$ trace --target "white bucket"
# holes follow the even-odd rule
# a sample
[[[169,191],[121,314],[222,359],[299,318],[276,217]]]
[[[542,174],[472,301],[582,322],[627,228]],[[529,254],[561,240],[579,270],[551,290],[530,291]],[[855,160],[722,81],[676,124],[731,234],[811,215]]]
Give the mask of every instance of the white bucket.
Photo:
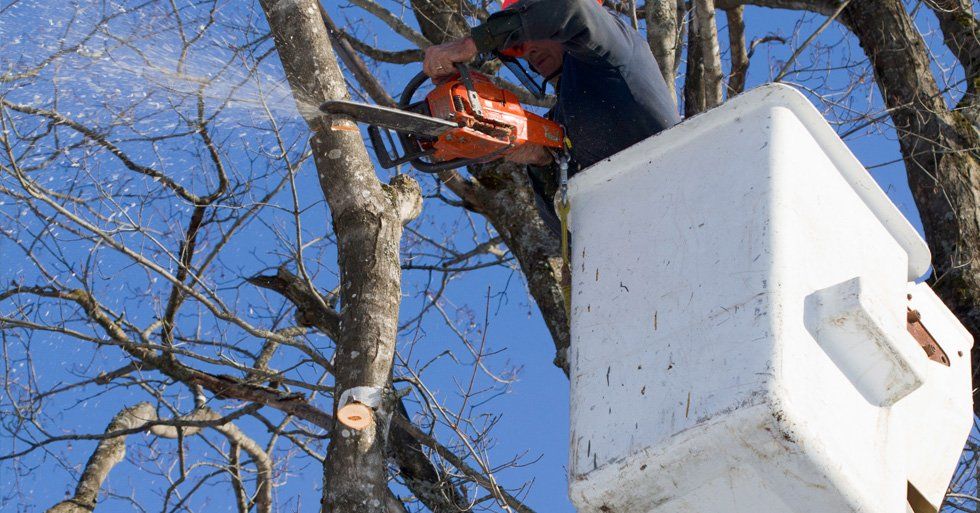
[[[938,505],[972,423],[968,333],[925,285],[909,284],[928,270],[930,258],[926,245],[810,103],[791,87],[772,84],[749,92],[636,145],[576,175],[571,181],[572,295],[570,495],[581,513],[689,513],[892,513],[905,511],[910,485],[930,504]],[[931,360],[906,326],[908,308],[920,310],[921,323],[947,356],[949,365]]]

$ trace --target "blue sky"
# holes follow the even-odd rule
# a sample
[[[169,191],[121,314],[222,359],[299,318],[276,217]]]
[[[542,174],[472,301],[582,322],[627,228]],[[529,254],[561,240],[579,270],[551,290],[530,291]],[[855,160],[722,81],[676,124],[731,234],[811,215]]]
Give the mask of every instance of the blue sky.
[[[466,273],[449,283],[443,301],[447,317],[430,311],[419,325],[405,330],[399,344],[414,369],[434,358],[423,374],[428,387],[450,409],[462,407],[460,393],[472,376],[473,359],[455,331],[465,333],[470,343],[486,342],[488,371],[505,378],[504,384],[481,372],[476,373],[477,388],[485,391],[466,404],[477,426],[494,424],[490,438],[480,443],[491,466],[502,465],[517,457],[519,464],[496,474],[502,485],[515,488],[529,482],[521,496],[535,511],[553,513],[573,512],[565,494],[568,435],[568,380],[552,363],[554,346],[519,273],[513,267],[499,266]],[[51,445],[14,465],[0,462],[0,487],[11,491],[0,495],[0,510],[41,512],[74,487],[76,473],[95,445],[91,441]],[[15,353],[11,368],[30,369],[43,390],[125,364],[121,352],[112,348],[91,349],[61,337],[45,336],[31,339],[32,360]],[[100,120],[99,101],[104,98],[125,98],[145,87],[145,80],[165,80],[162,74],[134,61],[132,70],[118,68],[107,77],[104,69],[76,63],[76,72],[61,75],[62,84],[76,95],[59,108]],[[69,14],[44,2],[25,2],[0,15],[0,35],[17,39],[18,58],[4,57],[3,65],[35,62],[57,46]],[[292,222],[288,212],[271,210],[261,223],[254,223],[222,253],[220,283],[230,286],[239,279],[274,268],[284,256],[267,248],[279,243]],[[886,125],[860,130],[845,140],[850,148],[918,230],[922,229],[908,189],[894,134]],[[45,409],[58,432],[100,432],[118,407],[149,398],[136,387],[119,387],[108,391],[87,387],[69,398],[52,400]],[[463,251],[488,232],[485,223],[431,198],[426,202],[424,215],[410,226],[422,236],[409,235],[404,257],[409,262],[432,262],[421,236],[439,237]],[[269,138],[251,123],[262,116],[252,104],[226,110],[214,128],[230,144],[227,157],[242,176],[253,176],[256,191],[271,189],[281,175],[261,172],[249,160]],[[864,61],[856,42],[834,24],[798,59],[801,67],[820,59],[837,64],[853,60],[851,68],[789,75],[786,81],[816,88],[840,88],[851,79],[848,69],[860,69]],[[119,294],[118,304],[136,323],[152,321],[155,310],[140,301],[141,290],[160,286],[116,256],[100,253],[106,267],[115,270],[114,279],[99,286],[106,295]],[[747,40],[777,33],[797,44],[821,24],[820,16],[746,7]],[[364,11],[340,1],[324,3],[338,25],[351,24],[354,34],[388,51],[409,48],[409,44]],[[277,491],[283,511],[312,511],[319,496],[320,470],[308,459],[298,461]],[[306,241],[329,236],[328,217],[309,163],[296,176]],[[108,483],[114,492],[132,493],[155,510],[166,481],[125,461],[114,470]],[[758,47],[748,75],[748,88],[770,81],[795,46],[772,44]],[[305,149],[305,132],[287,94],[269,105],[274,118],[282,124],[289,153],[298,158]],[[405,275],[402,320],[412,319],[428,302],[433,274],[416,270]],[[257,323],[268,322],[280,311],[254,290],[232,293],[237,309]],[[317,284],[326,289],[336,286],[335,255],[329,243],[312,243],[306,257],[318,264]],[[159,473],[173,473],[161,455],[172,455],[172,443],[143,437],[131,443],[131,457],[160,464]],[[226,484],[217,482],[191,502],[197,511],[233,511]],[[282,88],[281,69],[274,58],[262,62],[259,83],[235,91],[239,97]],[[218,17],[235,25],[253,24],[261,34],[265,22],[251,6],[225,2]],[[181,226],[188,209],[154,203],[152,207],[136,205],[157,226]],[[393,95],[420,69],[419,63],[402,66],[378,65],[378,74]],[[882,103],[875,90],[865,88],[842,99],[853,109],[880,112]],[[127,176],[107,164],[89,169],[75,179],[98,178],[121,188]],[[0,271],[3,282],[38,278],[28,265],[7,263]],[[43,86],[2,91],[20,102],[51,95],[50,82]],[[208,74],[216,61],[204,50],[188,59],[190,72]],[[198,162],[194,149],[173,148],[175,153],[160,158],[162,163]],[[115,496],[99,507],[101,511],[131,511],[132,502]],[[231,30],[218,26],[207,33],[204,42],[223,43],[232,39]],[[144,49],[166,66],[173,58],[173,49],[165,45]],[[207,460],[215,451],[200,440],[191,440],[189,454]],[[145,120],[147,130],[160,130],[169,123],[178,126],[180,121],[163,115]],[[8,262],[20,253],[4,238],[0,242],[0,260]],[[831,122],[841,121],[847,111],[816,102]],[[74,168],[69,160],[59,160],[52,176],[61,179]],[[391,0],[382,2],[414,26],[410,13]],[[935,34],[928,42],[941,59],[949,56]],[[935,20],[922,8],[917,20],[924,28],[935,27]],[[243,428],[259,436],[265,431],[257,421],[243,421]],[[419,176],[425,191],[433,195],[438,187],[429,176]],[[194,185],[207,184],[191,170],[181,178]],[[724,16],[718,16],[723,51],[727,45]],[[3,453],[18,447],[10,437],[0,439]],[[68,243],[68,254],[81,256],[89,249]],[[20,214],[20,205],[5,204],[0,209],[11,215]],[[287,207],[291,200],[284,191],[274,201]],[[451,444],[454,435],[442,428],[439,437]],[[315,380],[312,368],[300,368],[305,377]],[[184,392],[177,401],[186,407],[191,397]],[[241,340],[242,334],[229,329],[227,337]],[[329,352],[329,342],[321,338],[316,342]],[[846,133],[853,123],[834,127]],[[146,104],[143,109],[171,108]],[[120,26],[120,31],[144,28]]]

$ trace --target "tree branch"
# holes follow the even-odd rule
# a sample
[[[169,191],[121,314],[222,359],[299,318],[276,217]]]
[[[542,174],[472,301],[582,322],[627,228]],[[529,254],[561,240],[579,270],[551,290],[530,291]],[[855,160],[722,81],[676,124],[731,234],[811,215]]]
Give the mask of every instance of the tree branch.
[[[745,36],[744,7],[739,6],[725,11],[728,27],[729,47],[731,70],[727,86],[727,94],[729,98],[743,92],[745,88],[747,73],[750,62],[746,48]]]
[[[297,308],[296,321],[300,326],[316,328],[335,341],[340,339],[340,315],[333,308],[323,308],[333,302],[333,298],[310,290],[305,281],[298,276],[293,274],[284,267],[280,267],[275,275],[258,275],[246,279],[250,284],[278,293],[287,299]],[[320,298],[315,297],[316,293]]]
[[[104,431],[109,436],[101,440],[85,466],[73,496],[48,509],[46,513],[91,513],[95,508],[99,492],[106,478],[115,465],[122,461],[126,452],[125,440],[126,434],[112,434],[119,432],[127,432],[144,425],[149,420],[156,419],[156,413],[152,405],[144,402],[122,410],[112,419]]]
[[[350,0],[351,3],[360,7],[374,15],[394,30],[394,32],[423,49],[431,45],[431,42],[418,32],[413,29],[389,11],[377,3],[372,0]]]
[[[675,55],[677,48],[681,43],[677,14],[677,0],[649,0],[645,5],[645,9],[640,10],[644,15],[647,41],[656,59],[672,97],[676,102],[675,73]]]
[[[360,85],[367,91],[369,96],[378,104],[388,106],[394,106],[395,102],[380,83],[367,68],[366,64],[359,57],[354,49],[350,40],[343,31],[338,29],[320,2],[317,3],[321,17],[338,55],[347,67],[354,75]]]
[[[689,28],[687,71],[684,108],[686,117],[695,115],[722,103],[722,76],[715,12],[714,0],[693,0],[693,8]]]

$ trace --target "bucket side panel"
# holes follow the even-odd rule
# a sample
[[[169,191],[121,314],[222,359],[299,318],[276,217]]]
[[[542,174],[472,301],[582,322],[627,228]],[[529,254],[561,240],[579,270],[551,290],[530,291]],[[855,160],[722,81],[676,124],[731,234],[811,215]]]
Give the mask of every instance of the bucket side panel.
[[[816,340],[821,334],[805,323],[814,293],[859,278],[877,305],[878,323],[892,333],[904,333],[905,295],[908,261],[905,251],[841,174],[797,116],[785,107],[771,110],[774,139],[773,245],[776,256],[773,269],[774,289],[777,294],[775,377],[771,394],[781,431],[809,457],[830,485],[829,494],[838,494],[850,504],[850,511],[885,513],[903,510],[905,497],[904,460],[896,450],[889,408],[872,403],[854,384],[863,384],[863,369],[875,370],[866,358],[875,340],[859,334],[849,339],[854,351],[832,352]],[[788,499],[796,493],[799,485],[795,479],[786,479],[779,488]],[[856,361],[840,362],[849,357]]]
[[[768,183],[768,129],[750,119],[739,119],[713,128],[654,160],[645,157],[657,151],[635,152],[636,159],[600,164],[621,166],[614,181],[597,181],[587,190],[578,191],[572,206],[573,297],[571,367],[572,439],[570,474],[585,474],[646,447],[669,442],[672,435],[762,400],[769,376],[771,346],[769,310]],[[709,152],[699,140],[716,141]],[[588,172],[595,177],[604,170],[598,166]],[[656,137],[640,144],[656,145]]]

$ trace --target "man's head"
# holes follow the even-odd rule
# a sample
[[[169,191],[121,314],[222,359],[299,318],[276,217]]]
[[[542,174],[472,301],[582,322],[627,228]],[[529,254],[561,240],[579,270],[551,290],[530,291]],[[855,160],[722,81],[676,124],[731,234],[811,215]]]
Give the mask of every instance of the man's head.
[[[501,52],[507,55],[524,58],[536,72],[545,77],[551,77],[561,70],[564,50],[560,42],[549,40],[526,41],[515,47],[509,48]],[[502,0],[502,9],[507,9],[517,4],[520,0]],[[602,5],[603,0],[597,0],[598,5]]]

